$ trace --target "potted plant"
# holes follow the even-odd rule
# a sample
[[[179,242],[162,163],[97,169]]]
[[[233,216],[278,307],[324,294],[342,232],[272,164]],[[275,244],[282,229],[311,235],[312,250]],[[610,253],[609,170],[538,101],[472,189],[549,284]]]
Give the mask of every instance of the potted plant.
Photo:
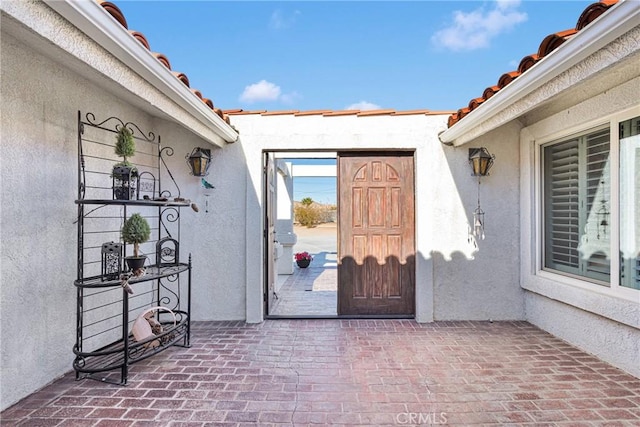
[[[313,259],[313,258],[308,252],[304,251],[305,252],[300,252],[295,254],[295,260],[297,265],[301,268],[305,268],[309,267],[310,263]]]
[[[113,198],[117,200],[128,200],[135,199],[137,186],[138,172],[136,168],[128,161],[128,157],[134,156],[136,147],[132,131],[123,125],[118,131],[116,137],[115,154],[123,158],[123,161],[115,164],[112,171],[113,185]]]
[[[121,232],[123,241],[126,243],[133,244],[133,256],[124,257],[131,272],[143,267],[147,257],[143,255],[139,256],[139,245],[147,241],[150,236],[151,230],[147,220],[138,213],[135,213],[124,222]]]

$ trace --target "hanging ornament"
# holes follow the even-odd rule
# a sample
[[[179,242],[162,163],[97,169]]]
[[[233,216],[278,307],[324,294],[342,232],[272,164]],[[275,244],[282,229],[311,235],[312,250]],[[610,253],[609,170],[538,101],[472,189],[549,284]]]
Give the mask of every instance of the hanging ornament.
[[[478,239],[484,240],[485,236],[484,229],[484,222],[485,224],[484,217],[485,213],[482,209],[480,203],[480,179],[478,176],[478,184],[477,207],[473,213],[473,235]]]
[[[597,217],[597,239],[600,239],[601,235],[606,239],[609,224],[608,220],[610,214],[607,207],[607,201],[603,198],[600,202],[601,206],[596,213]],[[601,183],[604,184],[604,181]]]
[[[484,212],[479,205],[473,213],[473,235],[477,238],[484,240],[485,236],[484,231]]]

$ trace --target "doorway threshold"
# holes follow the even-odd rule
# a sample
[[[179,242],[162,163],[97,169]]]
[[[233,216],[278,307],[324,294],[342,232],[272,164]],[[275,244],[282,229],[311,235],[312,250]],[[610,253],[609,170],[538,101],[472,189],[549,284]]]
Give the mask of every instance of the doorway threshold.
[[[321,319],[337,319],[335,320],[351,319],[415,319],[415,315],[269,315],[265,316],[265,320],[279,320],[283,319],[292,320]]]

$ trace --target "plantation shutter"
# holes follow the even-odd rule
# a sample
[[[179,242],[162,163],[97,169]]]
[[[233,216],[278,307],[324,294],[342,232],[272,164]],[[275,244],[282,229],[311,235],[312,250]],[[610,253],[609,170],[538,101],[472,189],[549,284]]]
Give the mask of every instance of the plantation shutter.
[[[578,139],[574,139],[545,148],[545,198],[546,202],[545,245],[545,266],[551,268],[577,274],[579,266],[579,256],[577,248],[579,241],[579,204]]]
[[[609,159],[610,147],[609,128],[584,136],[586,163],[585,167],[586,189],[586,209],[582,213],[585,217],[587,236],[583,237],[597,243],[600,249],[589,256],[585,261],[583,266],[586,276],[605,281],[609,281],[610,271],[610,262],[609,258],[610,244],[610,218],[604,216],[604,212],[610,212],[611,208],[610,203],[610,178],[607,168]],[[606,225],[601,224],[606,221]]]
[[[608,167],[609,153],[609,130],[606,128],[589,134],[544,147],[544,192],[545,210],[544,241],[545,245],[544,264],[545,268],[605,281],[609,280],[610,271],[609,250],[609,224],[603,225],[603,217],[598,211],[604,206],[605,210],[610,211],[610,183]]]

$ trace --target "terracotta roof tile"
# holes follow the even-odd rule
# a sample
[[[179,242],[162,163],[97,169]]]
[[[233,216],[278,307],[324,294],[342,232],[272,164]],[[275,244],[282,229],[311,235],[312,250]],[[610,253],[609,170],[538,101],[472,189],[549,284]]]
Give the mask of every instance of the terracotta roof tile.
[[[481,97],[477,98],[475,98],[470,101],[468,107],[470,111],[474,110],[476,108],[480,105],[485,101],[485,99]]]
[[[141,32],[129,30],[129,33],[136,39],[148,50],[150,50],[150,46],[144,34],[140,33]]]
[[[272,111],[259,110],[257,111],[245,111],[241,109],[234,109],[230,110],[225,110],[224,113],[230,115],[255,115],[259,114],[263,116],[292,115],[296,117],[318,115],[326,117],[341,116],[346,116],[348,115],[360,117],[365,117],[385,115],[392,116],[421,115],[447,115],[453,113],[450,111],[433,111],[424,109],[422,110],[415,110],[397,111],[392,109],[378,110],[368,110],[364,111],[358,110],[318,110],[300,111],[294,110]]]
[[[467,107],[463,107],[465,108],[462,108],[457,111],[457,115],[458,119],[461,119],[467,115],[470,111],[471,110]]]
[[[291,115],[295,114],[299,112],[298,110],[285,110],[283,111],[266,111],[262,113],[263,116],[282,115]]]
[[[576,30],[580,31],[581,30],[601,15],[609,8],[615,4],[616,4],[618,0],[603,0],[599,2],[589,5],[583,12],[579,18],[576,26]]]
[[[357,114],[359,116],[369,116],[390,115],[396,112],[394,111],[396,110],[391,109],[382,109],[378,110],[370,110],[362,111]]]
[[[430,114],[431,112],[432,111],[426,109],[422,109],[420,110],[413,110],[399,111],[395,111],[391,114],[394,115],[399,116],[406,115],[411,115]]]
[[[471,111],[479,107],[483,103],[524,73],[530,69],[539,61],[556,49],[579,31],[585,27],[612,6],[616,4],[620,0],[601,0],[600,2],[594,3],[585,8],[581,15],[575,28],[570,29],[548,35],[541,42],[537,53],[523,57],[519,65],[517,70],[505,73],[500,77],[496,86],[492,86],[485,89],[481,97],[472,99],[466,108],[461,108],[456,112],[451,114],[448,120],[448,127],[452,126],[465,117]]]
[[[115,4],[105,1],[103,1],[99,4],[115,19],[126,29],[128,29],[128,25],[126,20],[123,14],[119,8]]]
[[[162,53],[152,52],[153,56],[161,62],[164,66],[170,70],[171,70],[171,66],[169,61],[167,57],[163,54]]]
[[[330,110],[312,110],[308,111],[301,111],[294,114],[296,116],[304,116],[317,115],[321,115],[332,111]]]
[[[188,87],[190,87],[189,79],[188,78],[184,73],[178,72],[173,72],[173,75],[177,78],[184,84]]]
[[[533,54],[531,55],[525,56],[520,62],[519,66],[518,67],[518,72],[522,74],[523,73],[533,66],[540,59],[537,54]]]
[[[520,73],[517,71],[510,71],[512,72],[505,73],[499,78],[497,86],[501,89],[508,85],[510,83],[518,77],[519,77]]]
[[[266,112],[266,110],[245,111],[241,109],[237,110],[225,110],[224,113],[231,115],[251,115],[262,114]]]
[[[358,115],[357,114],[361,112],[359,110],[344,110],[340,111],[333,111],[326,113],[322,115],[326,117],[335,116]]]
[[[556,49],[566,41],[578,32],[575,28],[563,31],[548,35],[541,43],[537,54],[539,58],[543,58]]]
[[[128,30],[128,25],[123,13],[115,4],[107,1],[95,0],[122,26]],[[197,90],[192,90],[192,93],[199,98],[222,119],[229,123],[229,118],[223,114],[222,110],[215,109],[213,103],[210,99],[206,98]],[[150,45],[144,34],[137,31],[129,30],[130,35],[141,43],[146,49],[150,51]],[[164,54],[160,53],[152,52],[152,55],[162,63],[167,69],[171,70],[171,66],[168,58]],[[175,77],[188,87],[190,87],[190,83],[186,74],[179,72],[172,72]]]
[[[453,113],[451,110],[442,110],[438,111],[434,110],[435,111],[430,111],[427,113],[424,114],[428,116],[443,115],[449,115]],[[398,115],[397,113],[396,115]]]
[[[501,89],[497,86],[490,86],[483,91],[483,93],[482,97],[486,100],[490,98]]]

